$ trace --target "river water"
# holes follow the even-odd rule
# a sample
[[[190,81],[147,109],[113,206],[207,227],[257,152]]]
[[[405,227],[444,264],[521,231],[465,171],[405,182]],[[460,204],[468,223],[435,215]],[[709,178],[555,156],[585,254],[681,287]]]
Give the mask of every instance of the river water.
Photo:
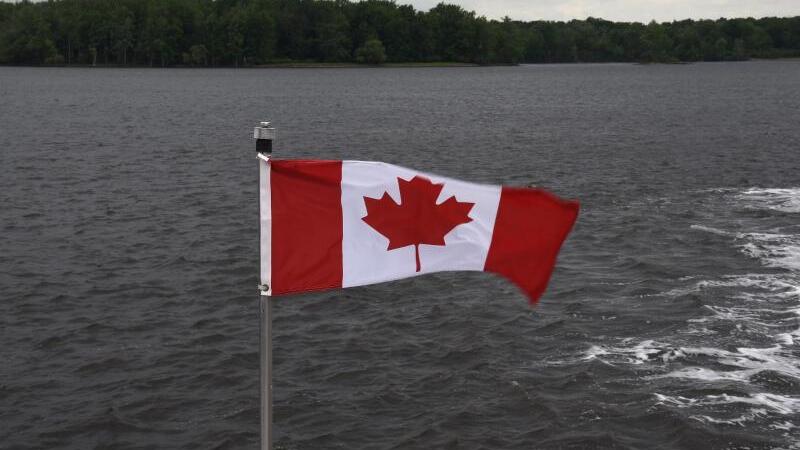
[[[274,300],[275,431],[277,444],[286,449],[800,448],[800,61],[675,65],[561,65],[471,68],[198,70],[126,69],[0,68],[0,448],[255,448],[258,441],[258,174],[251,128],[266,117],[278,128],[276,156],[380,160],[478,182],[540,186],[582,202],[581,216],[561,255],[548,292],[534,310],[511,284],[485,273],[445,273],[378,285]]]

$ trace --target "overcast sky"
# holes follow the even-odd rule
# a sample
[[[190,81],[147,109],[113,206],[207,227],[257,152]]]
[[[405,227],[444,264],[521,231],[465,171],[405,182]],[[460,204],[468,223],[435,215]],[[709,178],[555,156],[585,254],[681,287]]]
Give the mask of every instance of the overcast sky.
[[[749,17],[780,16],[800,16],[800,0],[450,0],[445,3],[454,3],[489,18],[500,18],[507,15],[513,19],[524,20],[556,20],[583,19],[589,16],[618,21],[635,21],[648,22],[654,19],[658,21],[669,21],[690,18]],[[442,0],[397,0],[397,4],[413,4],[417,9],[428,10]]]
[[[426,11],[441,2],[457,4],[468,10],[491,19],[499,19],[505,16],[518,20],[561,20],[584,19],[590,16],[616,21],[632,21],[647,22],[655,20],[660,22],[687,19],[715,19],[719,18],[779,16],[777,17],[800,16],[800,0],[395,0],[397,4],[411,4],[418,10]],[[16,3],[21,0],[9,0]]]

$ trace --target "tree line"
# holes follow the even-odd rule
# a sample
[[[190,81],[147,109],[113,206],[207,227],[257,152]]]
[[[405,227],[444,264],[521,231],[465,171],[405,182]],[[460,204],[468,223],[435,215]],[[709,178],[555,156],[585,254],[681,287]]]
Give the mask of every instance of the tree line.
[[[489,20],[456,5],[441,3],[427,12],[386,0],[51,0],[44,2],[0,3],[0,64],[101,64],[167,66],[246,66],[292,62],[354,62],[376,64],[387,62],[450,62],[484,64],[571,62],[662,62],[735,60],[800,56],[800,17],[785,18],[689,20],[661,23],[612,22],[596,18],[564,22],[542,21]]]

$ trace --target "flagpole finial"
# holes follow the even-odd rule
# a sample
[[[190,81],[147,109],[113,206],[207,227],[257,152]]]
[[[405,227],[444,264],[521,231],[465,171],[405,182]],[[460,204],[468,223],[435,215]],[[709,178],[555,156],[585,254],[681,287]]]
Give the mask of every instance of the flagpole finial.
[[[275,129],[269,121],[261,121],[259,126],[254,128],[254,139],[256,139],[256,149],[258,153],[265,154],[272,154],[272,143],[275,138]]]

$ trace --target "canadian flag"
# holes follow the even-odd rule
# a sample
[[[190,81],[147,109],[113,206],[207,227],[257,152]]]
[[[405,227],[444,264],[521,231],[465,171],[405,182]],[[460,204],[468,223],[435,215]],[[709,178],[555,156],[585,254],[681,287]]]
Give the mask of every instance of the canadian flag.
[[[540,189],[516,188],[471,183],[380,162],[308,160],[277,160],[264,157],[260,161],[261,284],[264,295],[279,295],[372,284],[434,272],[463,270],[492,272],[504,276],[522,289],[532,303],[536,302],[544,291],[553,269],[559,249],[576,220],[579,207],[576,201],[565,201]]]

